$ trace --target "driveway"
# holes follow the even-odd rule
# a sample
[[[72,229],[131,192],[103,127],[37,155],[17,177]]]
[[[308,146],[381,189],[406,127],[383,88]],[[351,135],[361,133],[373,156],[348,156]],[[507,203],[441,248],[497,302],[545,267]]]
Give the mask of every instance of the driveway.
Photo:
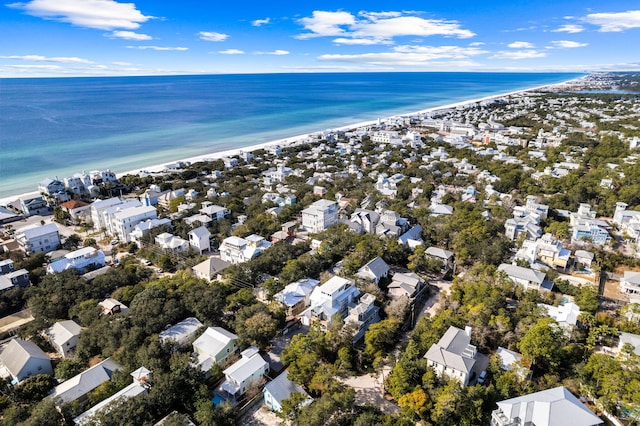
[[[393,402],[386,400],[383,394],[383,386],[385,370],[383,370],[382,376],[374,376],[370,374],[345,378],[338,378],[340,382],[351,387],[356,391],[355,404],[359,406],[370,405],[379,408],[384,414],[392,414],[400,412],[400,407]],[[390,369],[387,369],[386,374],[390,374]]]

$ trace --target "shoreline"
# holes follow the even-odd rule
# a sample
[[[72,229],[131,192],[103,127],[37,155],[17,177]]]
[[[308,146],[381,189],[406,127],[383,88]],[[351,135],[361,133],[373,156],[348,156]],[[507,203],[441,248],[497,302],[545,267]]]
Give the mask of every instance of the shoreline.
[[[171,160],[160,164],[139,168],[115,174],[119,178],[126,175],[155,174],[163,172],[165,165],[180,162],[196,163],[201,162],[213,161],[232,156],[238,155],[242,152],[251,152],[279,145],[283,147],[294,145],[310,135],[319,133],[324,130],[317,130],[298,135],[247,146],[209,153],[181,159]],[[543,89],[563,86],[573,82],[577,82],[585,77],[584,76],[556,83],[548,84],[481,97],[428,108],[412,112],[398,114],[384,117],[388,118],[397,116],[410,117],[459,107],[500,98],[507,97]],[[37,190],[0,198],[0,206],[5,206],[23,198],[39,196],[39,192]],[[355,129],[359,127],[370,126],[377,123],[379,118],[375,119],[346,125],[330,129],[337,131],[346,131]]]

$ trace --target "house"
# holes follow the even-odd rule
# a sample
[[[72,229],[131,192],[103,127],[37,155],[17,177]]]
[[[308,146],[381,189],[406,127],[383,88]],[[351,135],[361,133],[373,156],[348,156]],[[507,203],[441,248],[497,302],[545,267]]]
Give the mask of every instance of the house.
[[[98,231],[105,229],[106,231],[107,225],[106,220],[104,214],[107,210],[123,204],[123,201],[117,197],[113,197],[108,199],[102,200],[99,199],[93,202],[90,209],[91,213],[91,220],[94,225],[94,229]]]
[[[223,240],[219,248],[221,259],[232,264],[242,263],[250,260],[257,256],[273,244],[262,237],[254,234],[244,238],[234,236],[228,237]]]
[[[443,265],[443,270],[452,270],[454,265],[454,253],[450,251],[436,247],[430,246],[425,251],[425,256],[441,261]]]
[[[56,405],[69,404],[75,402],[80,405],[86,403],[88,393],[95,389],[103,383],[111,379],[112,375],[116,371],[122,370],[122,366],[117,363],[111,358],[107,358],[101,362],[71,378],[56,386],[52,391],[49,397],[56,401]]]
[[[231,214],[230,210],[220,206],[214,204],[208,201],[204,201],[201,205],[200,213],[207,216],[213,220],[219,220],[223,219],[227,217]]]
[[[172,202],[176,200],[184,199],[185,193],[184,188],[166,192],[159,196],[158,197],[158,205],[167,210],[170,210]]]
[[[407,246],[412,250],[419,245],[425,244],[421,236],[422,232],[422,228],[421,225],[415,225],[407,231],[399,236],[398,240],[400,244]]]
[[[202,371],[208,372],[213,364],[223,364],[228,357],[236,352],[238,336],[220,327],[208,327],[193,343],[193,349],[197,356],[197,364]]]
[[[432,345],[424,356],[427,360],[428,365],[434,368],[435,372],[440,376],[444,375],[459,381],[463,387],[468,385],[476,360],[476,347],[470,344],[471,340],[471,328],[467,326],[464,330],[451,326],[449,328],[437,343]]]
[[[65,186],[63,182],[56,179],[47,178],[39,182],[38,186],[38,190],[44,197],[49,205],[50,206],[56,205],[62,202],[70,200],[71,198],[69,194],[67,194]]]
[[[372,234],[376,233],[376,227],[380,220],[380,214],[374,211],[365,209],[357,208],[351,216],[350,221],[359,225],[359,234],[363,233]]]
[[[196,277],[205,279],[209,282],[222,279],[222,271],[232,264],[228,262],[215,257],[210,257],[202,262],[192,267],[192,270]]]
[[[593,252],[584,250],[576,250],[574,254],[575,264],[580,263],[585,269],[589,269],[591,268],[591,264],[594,259],[595,256]]]
[[[74,425],[81,426],[93,424],[92,418],[98,413],[104,410],[108,409],[109,405],[125,398],[132,398],[143,393],[146,394],[150,388],[150,371],[144,367],[140,367],[140,368],[132,372],[133,382],[123,389],[84,412],[77,417],[73,419]]]
[[[539,221],[529,216],[522,218],[510,218],[505,221],[505,234],[510,240],[514,241],[518,238],[520,234],[525,234],[527,238],[534,240],[542,236],[542,229],[539,225]]]
[[[49,207],[43,197],[39,196],[37,197],[20,199],[20,209],[23,215],[27,217],[35,215],[39,215],[48,214],[50,210]]]
[[[491,426],[525,426],[529,425],[542,426],[587,426],[604,425],[603,421],[595,415],[577,398],[562,386],[498,402],[498,409],[492,411]]]
[[[288,378],[288,372],[286,369],[272,381],[266,384],[263,390],[263,397],[265,405],[272,411],[277,412],[282,411],[282,402],[285,400],[290,398],[292,394],[297,393],[305,395],[306,397],[305,401],[300,404],[300,408],[312,402],[313,400],[302,387],[292,382]]]
[[[61,356],[63,358],[68,358],[72,356],[75,348],[78,343],[81,328],[74,320],[67,320],[54,323],[54,325],[45,331],[45,335],[51,344]]]
[[[0,291],[10,289],[16,287],[28,287],[30,284],[30,279],[28,271],[25,269],[21,269],[17,271],[13,271],[0,275]]]
[[[90,216],[90,212],[91,204],[80,200],[70,200],[59,205],[64,212],[68,213],[72,221],[76,223]]]
[[[329,327],[332,323],[336,315],[341,315],[344,319],[348,312],[348,308],[353,305],[360,292],[353,284],[353,282],[342,277],[334,276],[322,285],[315,287],[310,297],[310,304],[308,308],[300,314],[302,324],[308,326],[315,321],[319,321],[322,327]]]
[[[502,263],[498,268],[498,272],[504,272],[511,281],[522,286],[527,290],[532,289],[537,290],[544,289],[548,289],[545,280],[546,274],[540,271],[536,271],[532,269],[509,264]]]
[[[338,222],[338,204],[334,201],[322,199],[313,203],[301,212],[302,218],[302,227],[309,232],[314,233],[322,232],[332,225]]]
[[[194,229],[188,233],[189,241],[189,245],[196,250],[201,254],[206,251],[210,251],[210,238],[211,234],[207,228],[203,226],[201,226],[195,229]]]
[[[187,251],[189,247],[189,242],[184,239],[166,232],[160,234],[155,237],[155,244],[159,246],[163,249],[175,253],[179,253]]]
[[[155,207],[149,206],[136,205],[127,208],[119,209],[111,214],[108,220],[107,232],[111,235],[118,238],[122,241],[128,242],[131,241],[131,234],[137,225],[145,221],[157,219],[157,211]],[[137,200],[135,204],[140,204]]]
[[[81,273],[85,272],[88,269],[97,269],[106,265],[104,252],[95,248],[90,246],[69,253],[47,265],[47,273],[58,273],[70,269],[74,269]]]
[[[429,207],[430,215],[433,216],[448,216],[453,214],[453,207],[450,206],[445,204],[436,203],[432,203]]]
[[[121,313],[125,313],[128,311],[128,307],[115,299],[111,298],[108,298],[99,303],[99,306],[101,306],[103,314],[108,315],[113,315]]]
[[[636,298],[640,296],[640,272],[634,271],[625,271],[623,276],[620,280],[620,288],[622,293],[632,296]]]
[[[390,271],[390,267],[382,258],[378,256],[370,261],[365,265],[359,269],[355,275],[358,277],[375,282],[377,285],[383,279],[387,277]]]
[[[160,341],[164,344],[173,343],[179,346],[184,346],[192,339],[193,339],[198,331],[203,325],[196,317],[190,317],[174,325],[167,328],[159,334]]]
[[[9,341],[0,355],[0,364],[2,368],[12,379],[13,384],[19,383],[27,378],[35,375],[44,374],[53,375],[53,371],[50,358],[35,344],[29,341],[15,338]]]
[[[162,226],[165,226],[172,229],[172,223],[170,219],[166,218],[161,219],[151,219],[145,220],[135,225],[133,229],[129,235],[130,240],[135,242],[140,243],[144,236],[148,234],[152,229]]]
[[[61,243],[59,231],[56,225],[52,223],[44,225],[32,225],[20,228],[16,230],[14,237],[22,251],[23,251],[28,255],[39,252],[43,252],[47,253],[58,249]]]
[[[273,298],[284,306],[287,312],[287,317],[294,317],[301,313],[310,303],[310,296],[315,287],[319,284],[319,281],[311,278],[304,278],[287,285],[284,289],[274,295]]]
[[[388,286],[388,294],[391,299],[396,299],[406,297],[409,299],[413,299],[422,289],[425,283],[419,276],[412,272],[407,273],[395,272],[392,278],[392,282]]]
[[[502,347],[498,347],[496,354],[499,358],[500,364],[501,369],[505,371],[512,371],[516,374],[523,380],[528,374],[529,368],[525,366],[523,359],[521,354]]]
[[[0,260],[0,274],[7,274],[15,271],[14,264],[13,260],[10,259]]]
[[[352,341],[355,343],[363,337],[370,325],[379,321],[379,309],[375,304],[375,296],[368,293],[366,293],[361,296],[359,301],[355,306],[348,309],[348,315],[344,318],[345,327],[349,328],[353,333]]]
[[[241,352],[241,359],[236,362],[224,370],[225,379],[220,388],[230,402],[234,402],[244,394],[251,385],[260,383],[269,371],[269,365],[262,357],[256,347],[252,346]]]
[[[580,308],[574,303],[568,302],[562,305],[556,306],[539,303],[538,306],[544,309],[547,315],[552,318],[564,329],[570,332],[572,328],[576,326],[578,318],[580,314]]]

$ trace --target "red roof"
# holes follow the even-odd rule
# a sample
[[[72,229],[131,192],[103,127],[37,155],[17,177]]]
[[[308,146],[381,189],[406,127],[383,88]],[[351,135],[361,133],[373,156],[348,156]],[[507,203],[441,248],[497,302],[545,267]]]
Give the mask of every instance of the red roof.
[[[89,205],[90,204],[79,200],[71,200],[60,204],[60,206],[66,209],[71,210],[78,208],[84,207]]]

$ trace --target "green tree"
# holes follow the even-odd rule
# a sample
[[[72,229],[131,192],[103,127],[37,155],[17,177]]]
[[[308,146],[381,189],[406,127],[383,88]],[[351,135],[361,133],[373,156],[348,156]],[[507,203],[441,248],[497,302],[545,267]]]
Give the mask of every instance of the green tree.
[[[519,348],[524,358],[531,361],[533,365],[544,368],[549,368],[554,369],[558,367],[561,361],[561,350],[564,340],[563,330],[560,328],[556,321],[551,318],[542,318],[529,328],[520,341]]]

